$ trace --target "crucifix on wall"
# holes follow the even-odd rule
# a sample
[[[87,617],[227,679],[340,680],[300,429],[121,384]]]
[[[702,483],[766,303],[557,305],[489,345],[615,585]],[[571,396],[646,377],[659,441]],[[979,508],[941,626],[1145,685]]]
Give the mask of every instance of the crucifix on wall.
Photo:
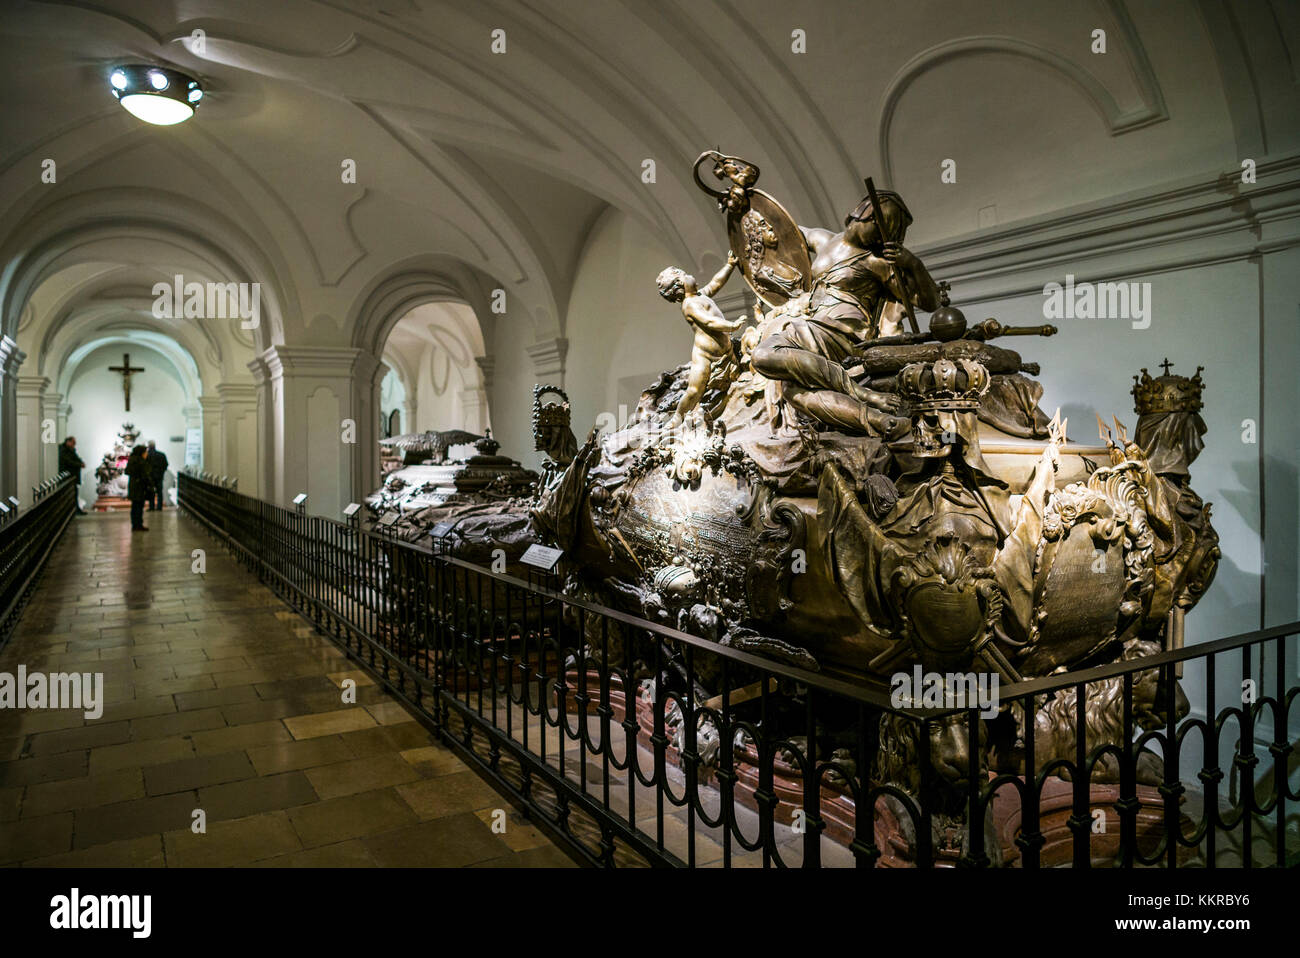
[[[131,385],[131,376],[133,373],[144,372],[144,367],[132,367],[129,358],[129,353],[124,353],[122,366],[110,366],[109,371],[122,373],[123,379],[123,384],[125,403],[125,411],[130,411]]]

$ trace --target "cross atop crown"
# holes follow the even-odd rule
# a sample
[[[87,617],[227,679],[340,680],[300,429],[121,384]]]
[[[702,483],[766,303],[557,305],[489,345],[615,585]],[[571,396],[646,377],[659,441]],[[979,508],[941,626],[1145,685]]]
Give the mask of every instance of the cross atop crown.
[[[1202,407],[1202,394],[1204,383],[1200,375],[1204,368],[1198,366],[1192,378],[1170,373],[1173,364],[1166,359],[1159,365],[1164,371],[1163,375],[1152,378],[1146,368],[1141,369],[1141,376],[1134,376],[1134,384],[1131,391],[1135,401],[1135,411],[1140,415],[1175,412],[1198,412]]]

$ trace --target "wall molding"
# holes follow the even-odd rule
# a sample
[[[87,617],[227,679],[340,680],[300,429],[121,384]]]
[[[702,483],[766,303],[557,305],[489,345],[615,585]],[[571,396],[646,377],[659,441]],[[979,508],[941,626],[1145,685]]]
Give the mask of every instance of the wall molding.
[[[539,377],[559,375],[562,385],[569,342],[567,338],[556,337],[537,342],[524,348],[532,361],[534,374]]]
[[[914,247],[934,277],[951,282],[953,303],[963,305],[1039,292],[1046,281],[1059,281],[1067,272],[1094,282],[1184,269],[1235,261],[1300,244],[1300,153],[1259,164],[1255,184],[1241,184],[1239,171],[1212,171],[1151,189],[1125,194],[1100,203],[1077,207],[983,231]]]
[[[336,378],[364,380],[367,371],[372,375],[379,367],[381,361],[354,347],[302,346],[277,345],[265,350],[259,358],[249,365],[251,369],[255,363],[263,365],[272,380],[296,377]]]

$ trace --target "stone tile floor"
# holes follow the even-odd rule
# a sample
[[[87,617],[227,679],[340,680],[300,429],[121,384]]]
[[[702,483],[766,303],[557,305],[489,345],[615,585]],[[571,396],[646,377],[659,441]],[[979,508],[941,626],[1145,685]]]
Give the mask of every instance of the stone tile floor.
[[[56,549],[33,599],[0,658],[0,672],[90,672],[104,674],[104,714],[88,721],[81,710],[0,710],[0,866],[570,866],[572,861],[381,690],[192,523],[171,511],[146,514],[151,531],[132,535],[126,514],[78,516]],[[507,811],[504,835],[489,828],[496,808]],[[356,681],[356,704],[344,703],[342,689],[347,678]],[[206,551],[206,573],[193,572],[193,549]],[[191,829],[197,808],[206,813],[206,834]]]

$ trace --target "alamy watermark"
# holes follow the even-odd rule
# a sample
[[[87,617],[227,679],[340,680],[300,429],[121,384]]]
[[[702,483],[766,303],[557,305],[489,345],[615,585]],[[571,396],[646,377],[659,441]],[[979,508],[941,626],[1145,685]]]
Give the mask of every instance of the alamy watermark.
[[[898,709],[977,708],[983,718],[995,718],[999,710],[999,676],[993,673],[945,673],[925,672],[918,663],[911,672],[897,672],[891,678],[891,705]]]
[[[87,929],[106,930],[130,930],[135,939],[149,938],[151,934],[151,896],[146,894],[100,895],[84,894],[74,886],[67,895],[56,895],[51,900],[50,928],[57,930],[83,930]]]
[[[175,274],[172,283],[158,282],[151,289],[154,300],[151,311],[153,316],[160,319],[240,319],[242,329],[256,329],[260,324],[260,282],[247,283],[185,282],[182,274]]]
[[[1146,329],[1151,325],[1152,303],[1151,282],[1111,282],[1095,283],[1084,281],[1076,282],[1074,274],[1067,274],[1065,284],[1049,282],[1043,286],[1043,317],[1049,319],[1121,319],[1130,320],[1134,329]]]
[[[103,713],[103,673],[28,672],[25,665],[19,665],[16,673],[0,672],[0,709],[82,709],[87,720],[99,719]]]
[[[605,436],[621,432],[635,426],[638,430],[642,448],[657,444],[666,436],[674,437],[678,446],[694,444],[704,445],[712,440],[715,434],[704,418],[703,411],[698,406],[686,416],[685,421],[670,426],[670,417],[659,416],[652,413],[645,415],[640,408],[619,404],[617,411],[602,411],[595,416],[594,426]]]

